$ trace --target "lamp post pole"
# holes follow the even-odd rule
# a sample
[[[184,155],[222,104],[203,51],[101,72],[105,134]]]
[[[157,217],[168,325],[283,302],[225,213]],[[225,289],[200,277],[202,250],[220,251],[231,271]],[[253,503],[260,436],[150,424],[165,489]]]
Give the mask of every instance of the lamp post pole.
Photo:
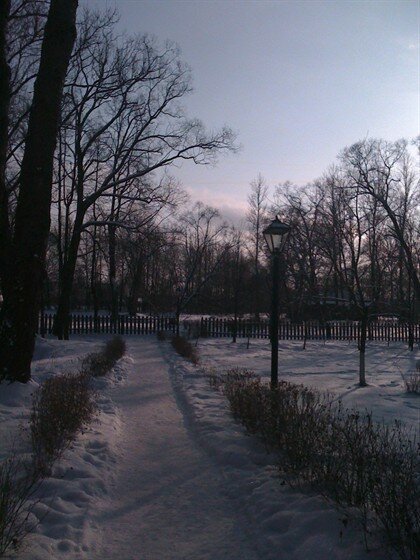
[[[279,266],[280,256],[278,250],[272,253],[271,265],[272,267],[272,290],[271,321],[271,388],[274,389],[278,386],[278,345],[279,306]]]
[[[280,221],[276,215],[274,220],[264,229],[263,234],[269,250],[271,254],[272,280],[272,294],[270,324],[271,354],[271,388],[274,389],[278,386],[278,349],[279,301],[279,267],[280,255],[284,247],[288,235],[290,231],[290,226]]]

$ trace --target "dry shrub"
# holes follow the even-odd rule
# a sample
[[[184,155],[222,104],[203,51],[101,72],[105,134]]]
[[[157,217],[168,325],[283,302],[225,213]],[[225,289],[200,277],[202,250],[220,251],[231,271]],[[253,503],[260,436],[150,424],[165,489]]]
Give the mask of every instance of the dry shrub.
[[[250,381],[258,380],[261,378],[254,372],[246,368],[240,368],[238,367],[227,370],[224,377],[224,381],[225,385],[237,383],[246,383]]]
[[[223,376],[219,374],[217,370],[213,368],[208,368],[208,367],[204,369],[204,374],[207,378],[210,387],[215,390],[219,390],[222,387],[223,383]]]
[[[126,351],[126,344],[123,338],[119,336],[115,336],[110,340],[106,342],[103,352],[109,360],[113,360],[114,363],[124,355]]]
[[[126,342],[120,337],[115,335],[111,340],[107,341],[104,347],[100,352],[88,354],[82,361],[82,370],[95,377],[103,376],[114,367],[115,363],[123,356],[126,350]]]
[[[24,537],[33,529],[33,525],[30,521],[31,512],[35,504],[31,499],[34,493],[38,488],[40,483],[38,478],[34,474],[31,468],[26,465],[13,453],[9,458],[0,463],[0,556],[11,547],[17,548]]]
[[[90,376],[83,372],[73,375],[68,373],[47,379],[44,383],[34,394],[30,419],[30,424],[34,464],[36,470],[43,474],[47,474],[53,463],[74,440],[77,434],[92,418],[96,410],[96,406],[90,380]]]
[[[408,374],[404,375],[404,380],[406,391],[407,393],[418,394],[420,395],[420,371],[412,372]]]
[[[377,483],[373,485],[370,497],[371,505],[381,524],[384,528],[391,544],[399,553],[401,558],[411,560],[418,559],[420,548],[420,496],[419,445],[401,425],[396,424],[389,428],[384,428],[381,453],[377,454],[375,464],[370,466],[377,478]]]
[[[265,437],[268,441],[273,443],[284,452],[284,469],[297,474],[301,480],[313,480],[316,476],[316,467],[320,460],[320,452],[330,432],[331,400],[328,394],[323,394],[303,386],[281,381],[275,391],[268,389],[270,396],[269,419]]]
[[[186,339],[183,337],[178,335],[173,337],[171,341],[172,345],[178,354],[185,358],[189,360],[194,364],[198,364],[199,360],[196,348]]]
[[[261,426],[261,419],[263,415],[265,396],[265,392],[261,384],[259,377],[253,372],[244,368],[234,368],[227,371],[223,378],[223,391],[229,402],[232,413],[234,417],[240,419],[250,433],[254,433],[258,431]]]
[[[384,529],[389,542],[404,560],[415,560],[420,548],[420,507],[418,446],[413,435],[398,423],[388,426],[373,421],[371,414],[343,408],[340,403],[334,403],[331,396],[308,388],[282,381],[274,391],[248,370],[235,369],[228,372],[223,378],[223,387],[233,415],[241,421],[249,432],[258,434],[269,450],[278,450],[281,455],[279,469],[292,475],[292,479],[299,483],[311,483],[318,491],[332,499],[340,506],[351,506],[358,511],[366,539],[372,519]]]
[[[98,377],[106,375],[107,372],[110,371],[115,363],[114,361],[108,358],[104,352],[98,352],[89,354],[83,358],[82,363],[82,371],[87,372],[85,373],[91,375],[94,377]]]

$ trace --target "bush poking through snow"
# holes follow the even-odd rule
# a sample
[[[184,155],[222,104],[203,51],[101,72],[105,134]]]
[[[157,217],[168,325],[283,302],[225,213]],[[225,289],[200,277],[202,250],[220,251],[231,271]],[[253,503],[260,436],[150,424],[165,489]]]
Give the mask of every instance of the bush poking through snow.
[[[91,377],[101,376],[106,374],[124,354],[126,350],[125,340],[117,336],[106,342],[101,352],[89,354],[82,362],[82,367],[80,372],[76,374],[65,374],[48,379],[34,394],[30,423],[34,464],[36,471],[44,475],[48,473],[53,463],[73,441],[80,430],[90,422],[96,410],[95,397],[91,384]]]
[[[36,476],[13,454],[11,457],[0,463],[0,555],[4,554],[10,547],[14,548],[18,547],[25,535],[33,529],[33,525],[30,521],[31,512],[35,504],[31,499],[35,491],[38,487],[40,483]]]
[[[182,336],[174,336],[171,341],[172,345],[178,354],[185,358],[189,359],[193,364],[198,364],[199,360],[197,353],[196,348],[192,346],[192,344]]]
[[[277,450],[281,457],[279,468],[290,475],[298,483],[311,483],[318,491],[332,499],[340,506],[356,508],[359,513],[366,540],[372,521],[378,523],[385,531],[389,542],[404,560],[416,560],[420,546],[420,501],[418,444],[409,432],[398,423],[388,426],[374,422],[371,414],[345,409],[339,404],[334,403],[332,397],[303,386],[281,381],[276,390],[272,390],[249,370],[234,369],[219,377],[234,417],[240,420],[249,433],[258,434],[263,440],[268,450]]]
[[[112,368],[115,362],[107,357],[105,353],[101,352],[88,354],[82,361],[82,369],[85,373],[94,377],[98,377],[106,375]]]
[[[34,394],[30,419],[30,425],[34,465],[35,470],[44,476],[48,474],[54,461],[71,445],[77,434],[92,418],[96,410],[94,394],[91,385],[90,376],[84,372],[76,374],[65,374],[47,379],[41,387]]]
[[[420,368],[419,366],[419,371],[414,372],[404,375],[404,381],[407,394],[408,393],[416,394],[420,395]]]
[[[94,377],[103,376],[114,367],[115,363],[123,356],[126,350],[126,345],[124,340],[118,336],[114,336],[111,340],[107,341],[104,347],[100,352],[87,355],[82,361],[82,370]]]
[[[67,373],[47,379],[37,390],[33,397],[30,419],[30,428],[32,447],[32,464],[28,467],[13,455],[0,464],[0,556],[11,547],[16,547],[27,533],[33,529],[29,520],[34,503],[31,501],[31,497],[42,481],[50,472],[53,464],[75,439],[78,433],[90,422],[96,411],[95,394],[92,388],[92,376],[105,375],[125,353],[126,347],[124,340],[120,337],[115,337],[106,343],[102,352],[89,354],[82,362],[81,372],[74,374]]]
[[[218,371],[213,368],[204,368],[204,373],[207,378],[209,385],[212,389],[219,390],[220,388],[223,384],[224,376],[223,376],[217,372]]]
[[[110,340],[106,342],[105,347],[103,351],[107,357],[115,362],[119,360],[126,352],[126,344],[123,338],[119,336],[115,336]]]
[[[157,331],[157,337],[158,341],[165,341],[167,337],[166,338],[166,333],[163,331]]]

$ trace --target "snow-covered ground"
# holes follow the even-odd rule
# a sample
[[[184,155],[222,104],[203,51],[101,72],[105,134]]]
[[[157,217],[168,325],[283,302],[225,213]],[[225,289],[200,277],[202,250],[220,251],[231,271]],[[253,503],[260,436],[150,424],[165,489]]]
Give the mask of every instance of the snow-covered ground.
[[[51,477],[44,480],[34,499],[35,503],[30,520],[35,527],[35,533],[26,537],[16,557],[23,560],[47,560],[59,558],[89,559],[91,551],[96,548],[100,534],[90,522],[97,498],[108,493],[119,457],[116,451],[116,446],[122,427],[119,415],[111,396],[114,387],[123,383],[131,361],[130,357],[123,357],[109,376],[95,380],[95,387],[98,391],[99,414],[84,434],[80,434],[72,447],[54,467]],[[32,369],[32,380],[27,384],[0,384],[0,461],[13,452],[19,454],[30,450],[28,424],[33,391],[49,376],[65,372],[78,372],[80,358],[91,352],[99,350],[107,337],[97,336],[63,342],[38,338]]]
[[[244,341],[233,344],[228,340],[200,340],[198,344],[202,365],[194,366],[176,355],[168,342],[158,343],[153,336],[136,337],[126,337],[128,353],[106,378],[96,380],[100,412],[97,419],[65,454],[41,489],[34,512],[38,522],[35,532],[27,537],[16,556],[20,560],[308,560],[383,560],[388,553],[374,536],[369,542],[373,550],[367,553],[356,521],[350,520],[312,492],[290,488],[278,475],[274,459],[230,417],[224,397],[209,387],[203,366],[215,367],[220,370],[238,366],[250,368],[266,376],[270,369],[270,349],[267,341],[252,341],[248,350]],[[373,409],[377,417],[400,418],[414,426],[419,422],[419,399],[404,393],[401,373],[413,370],[418,351],[409,354],[404,345],[370,345],[367,352],[367,388],[357,389],[357,348],[346,343],[309,343],[304,351],[300,342],[280,342],[280,377],[326,389],[340,396],[347,405]],[[38,339],[32,381],[26,385],[0,385],[0,458],[4,458],[13,446],[20,452],[28,449],[27,425],[31,394],[47,376],[77,369],[79,357],[100,348],[106,336],[83,336],[67,342]]]
[[[327,341],[329,342],[308,341],[304,351],[302,341],[279,341],[279,379],[314,387],[320,390],[329,392],[337,396],[346,407],[372,411],[376,419],[388,421],[401,420],[414,427],[420,428],[420,406],[419,397],[405,393],[403,375],[415,371],[420,355],[419,344],[412,353],[407,349],[407,345],[402,343],[387,343],[369,342],[366,351],[366,380],[369,386],[362,388],[358,386],[359,353],[355,342]],[[249,348],[243,339],[234,344],[228,339],[200,339],[197,346],[203,363],[222,371],[235,367],[244,367],[254,371],[263,377],[270,377],[270,343],[266,340],[251,340]]]

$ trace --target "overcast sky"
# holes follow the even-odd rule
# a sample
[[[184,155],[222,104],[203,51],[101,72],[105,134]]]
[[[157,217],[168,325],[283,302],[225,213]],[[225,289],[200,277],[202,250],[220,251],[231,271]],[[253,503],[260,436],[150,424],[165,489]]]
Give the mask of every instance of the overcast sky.
[[[271,186],[287,180],[301,185],[321,175],[342,148],[366,136],[381,137],[386,139],[413,138],[419,134],[419,42],[420,2],[415,0],[143,0],[86,0],[91,5],[116,5],[120,13],[120,27],[130,32],[151,33],[159,39],[175,41],[181,49],[182,57],[192,68],[194,91],[184,103],[190,116],[198,117],[211,129],[227,124],[237,132],[242,149],[238,155],[223,157],[216,167],[199,167],[187,164],[173,172],[194,197],[219,207],[230,217],[245,207],[250,183],[260,172]]]

